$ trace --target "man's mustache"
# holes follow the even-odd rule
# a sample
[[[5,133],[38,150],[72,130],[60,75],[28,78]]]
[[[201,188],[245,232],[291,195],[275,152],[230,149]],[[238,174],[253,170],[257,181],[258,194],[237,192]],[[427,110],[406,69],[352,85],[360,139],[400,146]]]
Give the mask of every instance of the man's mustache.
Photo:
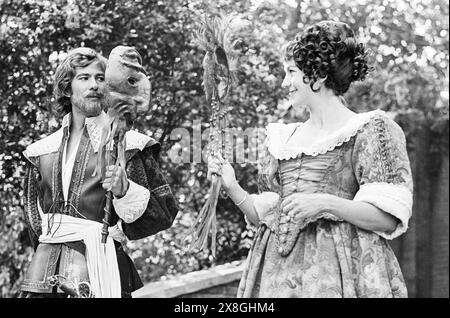
[[[87,98],[99,98],[99,99],[104,97],[104,94],[100,93],[90,93],[84,96]]]

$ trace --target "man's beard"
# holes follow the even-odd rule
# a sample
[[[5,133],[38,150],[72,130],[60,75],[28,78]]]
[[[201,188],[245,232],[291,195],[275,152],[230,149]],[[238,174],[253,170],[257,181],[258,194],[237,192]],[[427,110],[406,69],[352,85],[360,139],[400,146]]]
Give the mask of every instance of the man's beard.
[[[105,109],[105,101],[104,97],[102,97],[98,99],[94,99],[83,97],[77,97],[72,95],[71,99],[72,107],[76,107],[84,116],[89,117],[94,117],[100,115],[103,109]]]

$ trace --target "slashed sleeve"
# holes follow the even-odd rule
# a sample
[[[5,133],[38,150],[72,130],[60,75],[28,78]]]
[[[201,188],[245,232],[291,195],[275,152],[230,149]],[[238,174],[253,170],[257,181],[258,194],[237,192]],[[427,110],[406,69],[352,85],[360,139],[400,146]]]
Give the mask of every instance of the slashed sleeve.
[[[375,232],[386,239],[393,239],[406,232],[409,220],[412,214],[413,192],[413,184],[409,159],[407,153],[405,136],[401,128],[392,120],[384,116],[377,116],[357,135],[352,160],[355,174],[359,184],[359,189],[353,200],[370,203],[381,210],[392,215],[398,219],[397,227],[392,233],[380,232]]]
[[[23,199],[24,213],[24,218],[27,226],[30,239],[32,245],[35,250],[39,243],[38,238],[42,233],[41,218],[39,210],[38,194],[39,188],[38,184],[40,177],[39,171],[37,167],[37,159],[33,158],[34,160],[27,161],[26,169],[26,173],[23,182],[24,195]]]
[[[157,233],[170,227],[172,224],[178,212],[178,205],[174,196],[161,170],[152,150],[153,146],[149,146],[138,152],[127,162],[127,173],[128,179],[136,185],[133,185],[135,194],[144,192],[142,200],[138,200],[147,202],[144,210],[135,220],[133,219],[121,223],[122,229],[127,238],[131,240],[141,239]],[[143,187],[147,190],[143,192]]]

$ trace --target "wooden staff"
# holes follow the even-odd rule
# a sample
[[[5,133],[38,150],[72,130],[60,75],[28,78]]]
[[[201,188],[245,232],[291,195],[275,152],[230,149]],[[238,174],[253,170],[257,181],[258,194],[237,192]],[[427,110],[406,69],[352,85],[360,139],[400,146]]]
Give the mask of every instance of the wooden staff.
[[[112,190],[108,190],[105,195],[106,199],[104,210],[104,217],[102,221],[103,224],[101,234],[101,242],[102,244],[106,244],[109,233],[108,229],[110,225],[111,221],[111,211],[113,196]],[[106,154],[105,152],[107,166],[109,166],[113,155],[117,158],[117,147],[112,146],[112,150],[110,150],[106,149]],[[115,142],[113,140],[118,138],[111,138],[111,142],[110,145]]]

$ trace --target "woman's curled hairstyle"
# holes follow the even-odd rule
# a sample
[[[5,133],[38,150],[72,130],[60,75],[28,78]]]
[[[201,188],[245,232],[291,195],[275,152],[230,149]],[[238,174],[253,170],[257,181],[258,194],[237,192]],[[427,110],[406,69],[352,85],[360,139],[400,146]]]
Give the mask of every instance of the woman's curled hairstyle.
[[[310,84],[311,89],[316,92],[320,89],[314,89],[314,84],[321,78],[326,78],[324,83],[326,87],[330,89],[338,96],[342,95],[348,90],[351,83],[355,81],[363,81],[370,70],[368,65],[367,56],[367,52],[363,44],[356,41],[354,33],[348,25],[342,22],[328,21],[323,21],[309,27],[303,32],[297,35],[285,48],[284,56],[286,60],[294,60],[297,66],[304,74],[303,80],[305,84]]]
[[[52,111],[57,115],[63,115],[71,111],[71,103],[70,99],[71,93],[71,83],[76,73],[76,67],[85,67],[94,62],[100,62],[103,72],[106,68],[107,60],[101,55],[94,50],[86,47],[82,47],[70,51],[67,56],[56,69],[53,93],[56,103],[52,105]]]

